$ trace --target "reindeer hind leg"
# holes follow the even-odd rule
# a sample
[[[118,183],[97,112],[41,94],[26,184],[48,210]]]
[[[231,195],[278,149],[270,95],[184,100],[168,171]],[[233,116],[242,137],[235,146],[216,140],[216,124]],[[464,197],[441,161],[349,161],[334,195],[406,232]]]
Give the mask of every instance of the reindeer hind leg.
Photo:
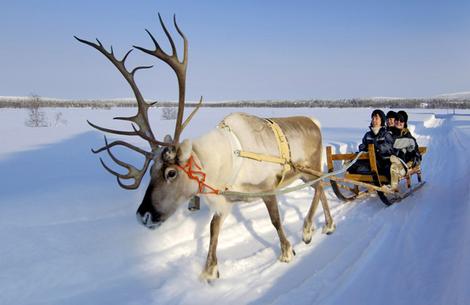
[[[328,203],[323,187],[319,182],[315,189],[315,193],[320,193],[320,198],[325,218],[325,225],[322,230],[322,233],[328,234],[328,235],[333,233],[335,231],[336,227],[336,226],[332,217],[330,211]]]
[[[315,229],[314,226],[313,221],[313,217],[317,209],[320,198],[320,193],[316,191],[313,198],[308,212],[304,220],[303,229],[303,239],[304,243],[309,244],[311,241],[312,236]]]

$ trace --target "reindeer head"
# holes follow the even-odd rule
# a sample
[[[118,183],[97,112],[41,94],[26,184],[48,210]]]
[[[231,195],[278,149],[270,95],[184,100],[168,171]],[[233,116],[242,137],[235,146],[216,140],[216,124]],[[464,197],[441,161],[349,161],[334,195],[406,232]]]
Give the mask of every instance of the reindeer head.
[[[187,162],[191,155],[192,147],[189,141],[179,142],[180,134],[199,108],[202,102],[202,96],[197,106],[183,123],[188,46],[187,39],[178,26],[175,17],[173,19],[176,30],[183,39],[184,44],[183,61],[179,60],[174,42],[159,13],[158,15],[161,25],[170,43],[172,50],[171,56],[164,52],[152,34],[146,30],[154,44],[154,49],[150,50],[137,46],[132,47],[143,52],[156,57],[169,65],[177,75],[179,89],[178,110],[173,140],[169,135],[162,141],[157,141],[148,121],[148,108],[153,105],[146,103],[133,77],[138,70],[152,68],[152,66],[139,66],[130,71],[125,67],[125,61],[133,49],[129,50],[121,60],[116,59],[112,46],[110,51],[106,50],[98,39],[96,43],[74,37],[79,41],[96,49],[109,59],[124,77],[130,86],[136,98],[138,110],[137,114],[131,117],[118,117],[114,119],[130,121],[133,131],[121,131],[100,127],[88,121],[91,126],[101,131],[120,135],[139,136],[147,141],[151,148],[150,152],[123,141],[117,140],[109,143],[105,136],[105,145],[92,153],[98,153],[106,150],[113,161],[127,169],[127,174],[121,174],[111,169],[100,159],[105,169],[117,177],[118,184],[125,189],[137,189],[149,166],[153,162],[150,169],[150,182],[142,202],[137,211],[137,217],[140,222],[150,228],[154,227],[164,221],[175,212],[178,205],[190,199],[197,190],[197,183],[189,178],[181,168]],[[146,158],[143,167],[139,169],[118,159],[110,150],[115,146],[123,146],[142,154]],[[124,184],[121,180],[135,180],[130,184]]]
[[[188,161],[191,156],[191,142],[187,139],[177,146],[170,146],[159,149],[153,164],[150,169],[150,182],[148,186],[143,200],[136,213],[137,220],[148,228],[153,228],[157,227],[175,212],[178,207],[183,203],[188,201],[198,190],[198,183],[190,179],[183,169],[183,167]]]

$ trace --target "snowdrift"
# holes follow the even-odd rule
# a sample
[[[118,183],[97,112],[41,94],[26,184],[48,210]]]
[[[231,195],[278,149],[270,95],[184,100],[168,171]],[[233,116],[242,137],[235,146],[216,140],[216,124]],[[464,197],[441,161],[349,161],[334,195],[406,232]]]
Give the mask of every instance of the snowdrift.
[[[340,203],[327,188],[327,194],[338,230],[331,236],[322,235],[320,230],[315,231],[311,244],[305,246],[301,239],[302,222],[314,193],[303,190],[280,197],[280,207],[286,233],[297,254],[289,265],[276,261],[280,251],[276,234],[263,204],[259,202],[238,204],[224,224],[219,241],[218,253],[221,278],[210,286],[197,280],[207,253],[211,213],[206,206],[194,214],[183,208],[157,230],[150,231],[137,224],[134,215],[145,190],[125,191],[119,188],[114,179],[101,168],[97,157],[89,149],[101,145],[103,136],[86,125],[86,118],[104,126],[117,127],[110,118],[134,113],[135,109],[118,108],[110,110],[76,109],[45,109],[50,118],[59,110],[67,122],[54,127],[30,128],[24,126],[26,110],[0,109],[0,173],[0,304],[207,304],[218,302],[231,304],[469,304],[470,292],[467,287],[470,280],[470,182],[470,167],[466,156],[470,148],[470,111],[464,111],[454,115],[441,111],[409,110],[410,123],[420,145],[429,146],[423,165],[424,179],[428,182],[421,190],[401,203],[387,208],[374,196],[348,204]],[[324,146],[332,144],[338,152],[355,151],[369,121],[370,109],[266,109],[250,109],[250,113],[268,117],[300,114],[316,117],[323,125]],[[227,114],[238,109],[202,108],[183,135],[192,138],[205,133]],[[161,120],[157,109],[151,116],[160,137],[173,131],[173,122]],[[314,218],[317,229],[324,224],[320,208]],[[138,156],[122,151],[127,160],[138,163]]]

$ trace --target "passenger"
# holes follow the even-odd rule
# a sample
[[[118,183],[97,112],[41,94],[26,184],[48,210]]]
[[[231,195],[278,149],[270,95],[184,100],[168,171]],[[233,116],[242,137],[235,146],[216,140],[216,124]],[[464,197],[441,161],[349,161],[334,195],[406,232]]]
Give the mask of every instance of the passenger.
[[[377,166],[380,174],[383,174],[389,176],[390,170],[389,172],[390,165],[389,158],[393,151],[393,139],[392,135],[385,127],[385,122],[386,118],[384,112],[381,110],[375,109],[371,115],[371,123],[369,127],[370,131],[365,134],[359,147],[359,151],[368,151],[368,144],[374,144],[377,162]],[[348,171],[352,173],[365,174],[370,173],[370,165],[368,160],[358,160]]]
[[[407,127],[408,116],[405,111],[398,111],[395,123],[394,137],[395,139],[393,145],[393,154],[390,158],[391,166],[390,165],[391,188],[396,191],[398,190],[398,183],[400,179],[405,176],[409,168],[411,168],[417,165],[421,162],[421,156],[417,142],[415,138],[411,134]]]
[[[391,110],[387,112],[386,119],[386,124],[387,130],[392,131],[395,127],[395,120],[397,115],[398,114],[394,111]]]

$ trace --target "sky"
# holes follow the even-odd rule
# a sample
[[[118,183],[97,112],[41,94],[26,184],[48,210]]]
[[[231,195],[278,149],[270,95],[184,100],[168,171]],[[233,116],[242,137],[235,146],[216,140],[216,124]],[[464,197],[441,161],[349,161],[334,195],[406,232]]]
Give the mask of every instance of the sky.
[[[205,1],[156,0],[120,1],[0,0],[0,96],[27,96],[33,94],[45,97],[73,99],[100,99],[133,97],[132,92],[124,79],[106,58],[95,50],[76,41],[73,36],[91,40],[99,38],[107,48],[112,45],[117,55],[122,56],[134,45],[152,48],[152,43],[144,29],[149,29],[168,52],[169,46],[157,20],[157,11],[161,14],[181,51],[182,43],[171,22],[173,14],[189,41],[189,56],[186,100],[193,101],[202,96],[209,101],[233,100],[300,99],[332,99],[379,96],[400,97],[425,97],[470,90],[470,1],[449,0],[445,1],[314,1],[248,1]],[[174,71],[157,59],[134,50],[126,63],[129,69],[139,65],[154,65],[154,69],[136,72],[136,80],[146,99],[175,100],[179,94]]]

